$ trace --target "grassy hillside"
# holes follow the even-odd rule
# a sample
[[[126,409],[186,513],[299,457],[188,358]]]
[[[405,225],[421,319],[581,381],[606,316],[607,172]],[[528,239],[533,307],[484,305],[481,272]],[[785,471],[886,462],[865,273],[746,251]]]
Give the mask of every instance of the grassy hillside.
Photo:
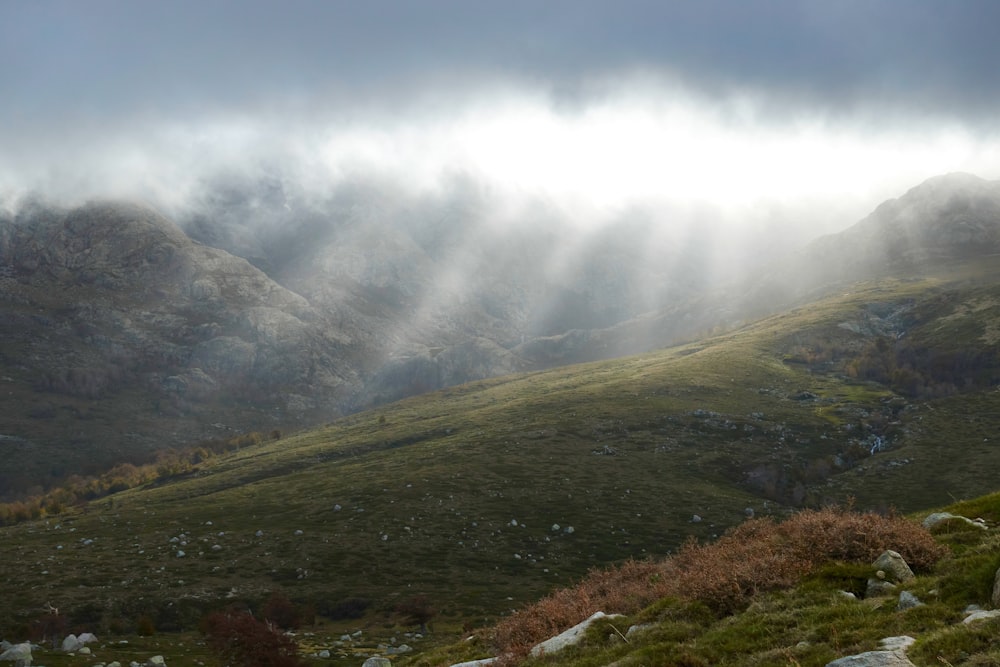
[[[486,623],[584,575],[589,569],[632,557],[666,556],[690,537],[708,540],[754,515],[783,514],[791,508],[854,499],[859,508],[919,510],[992,491],[1000,455],[992,440],[1000,423],[1000,401],[991,370],[997,355],[995,324],[1000,297],[992,265],[936,277],[863,285],[832,298],[700,342],[635,357],[486,381],[415,398],[210,461],[191,474],[109,496],[92,505],[0,530],[0,624],[13,636],[29,627],[47,601],[63,610],[75,628],[130,632],[144,616],[160,631],[195,627],[206,610],[230,604],[257,605],[275,590],[333,617],[364,611],[365,617],[343,623],[395,632],[393,608],[424,595],[437,613],[432,623],[440,634]],[[971,371],[957,354],[965,349],[977,351]]]
[[[495,653],[498,645],[523,652],[509,664],[532,665],[617,666],[661,665],[675,667],[792,665],[820,667],[840,657],[882,649],[882,639],[907,635],[916,641],[906,652],[915,665],[996,665],[1000,657],[996,617],[963,624],[970,606],[989,609],[995,572],[1000,564],[996,526],[1000,513],[1000,493],[946,508],[954,513],[982,517],[985,529],[956,519],[937,524],[928,533],[913,519],[828,511],[800,513],[780,524],[752,521],[713,544],[688,548],[663,563],[624,566],[590,576],[578,586],[554,594],[499,624],[445,649],[429,652],[408,664],[443,665]],[[887,544],[902,551],[917,576],[883,593],[868,591],[868,580],[879,578],[872,562]],[[529,647],[590,615],[598,606],[616,614],[593,623],[576,646],[538,657],[528,656]],[[554,631],[536,632],[565,611],[578,612]],[[900,609],[901,592],[915,596],[919,605]],[[644,589],[659,589],[659,594],[641,596]],[[521,648],[516,643],[537,635]]]

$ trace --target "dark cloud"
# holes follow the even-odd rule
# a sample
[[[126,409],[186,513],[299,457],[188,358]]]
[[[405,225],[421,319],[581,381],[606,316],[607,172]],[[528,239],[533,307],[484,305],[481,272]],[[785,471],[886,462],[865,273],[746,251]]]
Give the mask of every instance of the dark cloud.
[[[560,89],[575,89],[593,79],[635,69],[663,73],[710,92],[745,87],[833,109],[866,104],[919,105],[959,116],[983,112],[1000,98],[994,28],[1000,24],[1000,4],[987,0],[944,2],[932,0],[842,0],[835,2],[705,0],[697,2],[567,0],[483,2],[457,0],[334,2],[303,0],[288,2],[185,0],[163,3],[96,0],[90,2],[5,0],[0,6],[1,84],[7,115],[18,115],[23,123],[37,117],[94,119],[109,115],[190,113],[323,102],[344,106],[367,99],[415,94],[427,86],[471,85],[493,78],[510,78]]]
[[[280,173],[287,179],[387,178],[432,186],[439,172],[505,181],[513,189],[532,188],[532,178],[575,198],[606,189],[604,200],[669,196],[749,202],[759,188],[764,198],[793,199],[807,182],[841,184],[812,190],[812,196],[841,197],[864,179],[899,169],[892,184],[875,184],[879,197],[944,170],[997,170],[998,139],[994,116],[1000,97],[994,27],[1000,24],[1000,4],[992,0],[839,0],[830,3],[801,0],[506,0],[502,2],[458,0],[271,0],[174,0],[162,3],[121,0],[0,0],[0,198],[29,189],[83,196],[130,194],[176,203],[221,172]]]

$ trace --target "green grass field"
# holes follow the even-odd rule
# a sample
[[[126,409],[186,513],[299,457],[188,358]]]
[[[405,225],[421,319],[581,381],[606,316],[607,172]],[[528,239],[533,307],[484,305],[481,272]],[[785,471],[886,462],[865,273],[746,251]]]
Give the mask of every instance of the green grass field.
[[[938,358],[969,347],[995,357],[995,285],[983,272],[968,276],[874,283],[692,344],[632,357],[479,382],[399,402],[207,461],[191,474],[116,494],[46,519],[0,529],[0,623],[4,636],[18,639],[48,601],[64,611],[73,628],[128,636],[142,615],[151,618],[159,633],[193,630],[206,611],[231,605],[254,606],[274,590],[322,612],[351,599],[368,603],[361,618],[338,621],[331,634],[357,629],[387,637],[410,631],[392,611],[400,602],[425,594],[437,612],[431,626],[437,639],[489,623],[596,568],[629,558],[665,557],[689,539],[711,540],[753,513],[783,515],[798,506],[849,502],[864,508],[916,511],[982,495],[996,488],[1000,393],[979,376],[946,391],[928,383],[919,395],[844,371],[851,362],[879,363],[877,340],[933,351],[926,374],[958,372],[932,367]],[[901,339],[863,329],[894,305],[907,306],[901,317],[878,325],[906,330]]]

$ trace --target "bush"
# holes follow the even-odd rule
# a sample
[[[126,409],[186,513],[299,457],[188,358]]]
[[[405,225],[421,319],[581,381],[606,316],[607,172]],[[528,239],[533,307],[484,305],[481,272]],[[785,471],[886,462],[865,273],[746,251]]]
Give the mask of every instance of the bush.
[[[351,597],[335,603],[327,601],[316,602],[316,609],[319,614],[333,620],[357,619],[362,618],[367,610],[371,605],[371,601],[365,598]]]
[[[137,634],[141,636],[151,636],[155,634],[155,624],[153,620],[150,616],[143,614],[137,619],[136,628]]]
[[[312,622],[313,610],[294,604],[284,593],[275,590],[260,609],[260,616],[265,620],[280,628],[287,630],[298,629],[301,625]]]
[[[427,595],[417,595],[403,601],[396,605],[395,611],[407,621],[413,624],[420,626],[421,632],[427,633],[427,623],[435,616],[436,612],[433,608]]]
[[[631,614],[666,596],[702,603],[720,615],[729,614],[748,604],[756,593],[793,586],[822,565],[832,562],[871,564],[886,548],[899,552],[914,570],[927,569],[947,552],[924,528],[899,516],[849,512],[830,509],[802,511],[781,524],[765,518],[747,521],[712,544],[687,543],[675,556],[663,562],[631,561],[613,569],[591,572],[575,588],[563,589],[508,617],[494,628],[492,639],[499,653],[515,657],[526,655],[533,645],[578,623],[595,612]]]
[[[297,646],[293,640],[276,629],[273,625],[257,620],[247,612],[235,613],[227,613],[217,612],[206,618],[203,625],[208,645],[216,654],[224,664],[239,665],[243,667],[300,667],[304,664],[297,657]]]

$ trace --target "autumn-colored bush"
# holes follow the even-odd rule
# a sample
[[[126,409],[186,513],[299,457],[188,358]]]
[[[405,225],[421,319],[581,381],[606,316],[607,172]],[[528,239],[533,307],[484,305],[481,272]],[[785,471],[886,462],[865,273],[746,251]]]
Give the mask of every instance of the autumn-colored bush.
[[[247,612],[231,613],[217,612],[204,619],[202,626],[206,636],[208,646],[215,652],[223,664],[236,665],[243,667],[300,667],[304,664],[297,656],[297,646],[294,641],[272,625],[256,619]]]
[[[298,605],[291,600],[283,593],[279,591],[274,591],[260,608],[260,615],[265,621],[285,630],[298,629],[301,625],[311,623],[314,619],[314,610],[310,607]]]
[[[425,595],[419,594],[402,601],[396,605],[395,612],[401,616],[404,620],[420,627],[421,632],[427,633],[427,624],[436,614],[436,612],[431,604],[430,599]]]
[[[525,655],[535,644],[561,632],[598,611],[631,614],[666,596],[700,602],[720,615],[731,613],[745,606],[756,593],[792,586],[826,562],[872,563],[886,548],[899,552],[914,570],[926,569],[947,552],[924,528],[901,517],[829,509],[803,511],[780,523],[766,518],[747,521],[715,542],[702,545],[690,541],[674,556],[662,562],[630,561],[612,569],[590,572],[576,587],[563,589],[508,617],[494,628],[491,639],[500,654],[515,657]]]

